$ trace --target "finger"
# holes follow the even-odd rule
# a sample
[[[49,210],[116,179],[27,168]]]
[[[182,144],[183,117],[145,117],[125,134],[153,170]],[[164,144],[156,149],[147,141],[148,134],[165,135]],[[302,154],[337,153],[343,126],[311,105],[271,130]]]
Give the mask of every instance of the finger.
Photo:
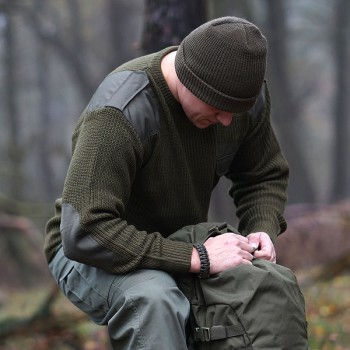
[[[242,258],[243,259],[250,261],[252,261],[254,259],[254,255],[251,253],[251,249],[249,250],[244,250],[242,249],[239,254]]]
[[[253,247],[254,251],[258,249],[259,249],[259,248],[261,245],[259,239],[255,238],[256,237],[252,238],[253,237],[249,238],[249,244]]]
[[[246,244],[242,244],[241,246],[242,250],[246,251],[252,254],[255,254],[253,253],[257,250],[257,246],[255,249],[255,246],[252,244],[248,243]]]
[[[247,237],[242,236],[238,234],[233,233],[229,232],[231,233],[224,233],[224,234],[209,238],[208,241],[211,240],[216,240],[229,242],[234,240],[237,241],[248,243],[248,241]]]
[[[230,261],[229,264],[233,266],[238,266],[242,264],[246,264],[249,262],[251,263],[252,259],[253,261],[253,256],[249,253],[242,251],[239,253],[233,254],[226,260]]]
[[[228,233],[232,235],[230,236],[234,236],[236,239],[241,241],[244,242],[248,243],[248,238],[239,234],[232,233]]]
[[[250,242],[251,245],[254,251],[256,251],[258,249],[259,245],[259,243],[255,242]]]
[[[248,260],[244,259],[242,260],[242,264],[247,265],[252,265],[252,262]]]
[[[254,256],[257,258],[268,259],[268,260],[272,257],[271,252],[269,252],[265,250],[262,249],[260,250],[255,251]]]
[[[269,252],[265,250],[259,250],[255,252],[254,255],[257,258],[267,260],[274,262],[276,262],[276,254],[273,252]]]

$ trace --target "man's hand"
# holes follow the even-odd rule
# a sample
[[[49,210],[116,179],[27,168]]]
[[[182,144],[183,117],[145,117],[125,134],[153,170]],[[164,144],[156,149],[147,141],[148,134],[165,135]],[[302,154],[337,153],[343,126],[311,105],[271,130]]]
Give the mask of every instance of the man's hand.
[[[249,244],[255,246],[257,249],[254,254],[255,257],[261,259],[268,260],[275,263],[276,261],[276,255],[275,248],[268,234],[264,232],[256,232],[248,235],[247,237]]]
[[[210,264],[210,273],[214,274],[242,264],[252,264],[253,257],[252,252],[254,251],[252,244],[250,244],[247,237],[232,233],[227,233],[210,238],[204,244],[208,253]],[[200,263],[197,251],[194,249],[192,254],[191,267],[191,272],[199,272]]]

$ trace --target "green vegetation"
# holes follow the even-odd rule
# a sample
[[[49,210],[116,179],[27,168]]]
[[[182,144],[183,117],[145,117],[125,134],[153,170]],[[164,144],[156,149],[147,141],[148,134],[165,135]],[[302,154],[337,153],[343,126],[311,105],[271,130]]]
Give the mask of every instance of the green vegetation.
[[[73,306],[61,295],[57,297],[51,307],[49,316],[26,323],[39,308],[42,304],[50,291],[47,287],[43,288],[15,292],[7,291],[0,295],[0,350],[15,350],[19,349],[34,350],[74,350],[105,350],[109,349],[107,333],[105,327],[96,326],[91,322],[77,309]],[[302,288],[306,302],[311,350],[350,350],[350,275],[342,275],[325,282],[317,282]],[[4,337],[4,331],[11,329],[12,334]]]
[[[309,331],[310,345],[312,350],[350,350],[350,275],[336,277],[329,281],[316,283],[312,286],[303,289],[307,307],[307,315],[309,327]]]

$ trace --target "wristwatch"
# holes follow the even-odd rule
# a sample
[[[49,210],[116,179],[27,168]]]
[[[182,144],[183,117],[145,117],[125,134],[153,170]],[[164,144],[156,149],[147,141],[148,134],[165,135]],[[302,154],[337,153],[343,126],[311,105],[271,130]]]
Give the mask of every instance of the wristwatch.
[[[199,255],[200,261],[200,271],[198,276],[200,279],[204,279],[209,278],[210,272],[210,263],[207,251],[203,243],[194,243],[193,245],[194,247],[197,251]]]

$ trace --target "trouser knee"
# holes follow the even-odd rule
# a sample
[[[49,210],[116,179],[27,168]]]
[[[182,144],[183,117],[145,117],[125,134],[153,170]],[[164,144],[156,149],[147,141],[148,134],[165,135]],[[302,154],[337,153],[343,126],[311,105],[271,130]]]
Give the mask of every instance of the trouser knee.
[[[117,283],[113,292],[112,301],[117,310],[120,308],[121,297],[123,303],[131,302],[135,307],[145,309],[150,313],[161,313],[161,314],[173,312],[178,313],[179,308],[187,318],[190,310],[189,302],[177,286],[173,278],[166,272],[154,270],[141,270],[133,272],[132,276],[125,279],[119,284]]]
[[[190,310],[189,302],[179,289],[171,276],[165,272],[150,270],[140,270],[134,272],[119,284],[114,286],[114,290],[111,301],[112,303],[110,311],[114,313],[108,322],[109,332],[113,345],[113,339],[115,339],[116,348],[129,349],[133,348],[129,344],[144,344],[139,348],[148,349],[147,345],[153,344],[151,348],[164,349],[164,344],[167,344],[168,349],[186,349],[186,337],[185,330]],[[121,339],[127,339],[128,345],[121,343]]]

